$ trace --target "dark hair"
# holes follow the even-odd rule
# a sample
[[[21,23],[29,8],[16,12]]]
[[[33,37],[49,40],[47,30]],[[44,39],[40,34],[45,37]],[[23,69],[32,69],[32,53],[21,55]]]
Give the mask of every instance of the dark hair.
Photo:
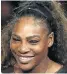
[[[61,23],[57,20],[58,19],[53,16],[56,16],[52,14],[53,9],[52,2],[48,1],[50,2],[44,1],[25,1],[27,2],[22,2],[18,5],[20,6],[14,9],[14,16],[9,24],[11,25],[9,25],[10,29],[8,31],[8,37],[9,41],[8,39],[8,44],[9,46],[9,42],[12,30],[13,26],[18,19],[23,16],[27,16],[25,15],[29,16],[28,15],[30,16],[31,15],[37,18],[43,18],[45,21],[46,19],[46,21],[48,25],[47,24],[49,31],[50,33],[51,31],[54,32],[54,38],[55,36],[54,41],[54,42],[53,46],[49,48],[49,52],[48,55],[51,60],[52,58],[52,60],[57,62],[61,64],[65,64],[66,62],[66,58],[65,60],[66,56],[65,57],[66,50],[65,46],[64,33],[64,29],[62,23]],[[3,32],[5,32],[4,30]]]
[[[46,23],[50,25],[47,25],[48,28],[49,28],[49,31],[51,31],[52,30],[53,31],[53,26],[55,27],[54,30],[57,26],[55,25],[56,23],[55,19],[53,17],[50,9],[47,7],[50,4],[50,2],[47,3],[47,2],[40,2],[40,1],[30,1],[30,2],[25,2],[20,4],[18,8],[14,9],[14,12],[15,12],[15,20],[16,18],[18,19],[21,18],[22,16],[34,16],[34,17],[39,19],[39,18],[42,18],[43,19],[46,20]],[[47,5],[43,5],[43,4],[47,4]],[[22,4],[22,5],[21,5]],[[14,19],[13,19],[14,20]],[[13,23],[14,23],[14,22]],[[54,24],[54,25],[53,25]]]

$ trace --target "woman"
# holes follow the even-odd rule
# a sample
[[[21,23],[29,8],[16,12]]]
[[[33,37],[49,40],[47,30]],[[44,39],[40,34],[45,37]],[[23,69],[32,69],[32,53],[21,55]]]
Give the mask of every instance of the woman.
[[[16,73],[59,73],[64,72],[65,74],[66,67],[63,66],[64,62],[66,62],[65,59],[65,53],[64,55],[66,48],[65,50],[64,35],[63,37],[64,33],[63,26],[59,21],[61,21],[56,19],[58,18],[54,17],[52,10],[53,12],[52,2],[30,1],[31,2],[26,2],[20,3],[19,7],[14,10],[15,14],[14,14],[15,16],[9,24],[12,24],[9,26],[11,29],[11,38],[9,38],[10,42],[8,45],[9,46],[11,46],[9,48],[11,51],[16,61],[15,62],[13,72]],[[9,33],[10,35],[10,31],[9,29]]]

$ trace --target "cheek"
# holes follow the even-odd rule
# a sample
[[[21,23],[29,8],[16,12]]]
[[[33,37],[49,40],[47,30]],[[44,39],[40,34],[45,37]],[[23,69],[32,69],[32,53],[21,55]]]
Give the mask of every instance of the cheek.
[[[37,65],[39,63],[48,56],[48,43],[46,42],[47,43],[44,42],[42,43],[41,43],[38,45],[32,48],[34,48],[33,52],[34,51],[36,55],[35,61]]]
[[[45,52],[46,52],[46,49],[48,52],[48,42],[46,41],[42,41],[44,42],[41,42],[38,44],[32,47],[33,51],[38,54]]]
[[[17,50],[19,48],[20,44],[21,43],[13,43],[11,40],[10,45],[10,49],[13,50]]]

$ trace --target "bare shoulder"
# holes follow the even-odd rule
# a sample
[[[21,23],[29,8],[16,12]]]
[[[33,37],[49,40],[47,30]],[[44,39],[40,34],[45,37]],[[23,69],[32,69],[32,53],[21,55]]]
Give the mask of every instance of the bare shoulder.
[[[56,72],[59,70],[64,66],[62,65],[57,63],[53,61],[52,60],[53,64],[52,69]]]
[[[50,61],[49,67],[47,72],[52,73],[54,73],[60,70],[63,66],[63,65],[57,63],[51,60]]]

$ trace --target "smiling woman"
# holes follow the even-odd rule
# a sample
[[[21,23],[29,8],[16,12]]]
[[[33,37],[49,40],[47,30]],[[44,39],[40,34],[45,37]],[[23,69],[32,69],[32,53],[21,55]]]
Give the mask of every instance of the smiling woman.
[[[18,73],[57,73],[55,72],[59,73],[64,72],[65,74],[66,70],[64,66],[67,61],[66,60],[66,56],[65,54],[67,50],[66,49],[64,37],[64,28],[60,20],[56,20],[58,19],[55,17],[53,17],[57,15],[53,11],[53,2],[49,2],[43,1],[45,2],[37,1],[28,1],[30,2],[26,1],[28,2],[21,2],[18,7],[14,9],[14,13],[15,13],[13,18],[9,24],[10,26],[9,25],[9,30],[7,31],[9,38],[8,43],[7,47],[8,45],[8,47],[7,51],[12,54],[9,54],[10,56],[11,57],[13,57],[12,59],[13,61],[13,58],[15,59],[13,66],[13,71],[11,72]],[[6,33],[5,28],[8,28],[6,27],[5,27],[2,32]],[[3,33],[2,37],[6,36]],[[10,57],[10,60],[9,63],[11,61],[11,58]]]

